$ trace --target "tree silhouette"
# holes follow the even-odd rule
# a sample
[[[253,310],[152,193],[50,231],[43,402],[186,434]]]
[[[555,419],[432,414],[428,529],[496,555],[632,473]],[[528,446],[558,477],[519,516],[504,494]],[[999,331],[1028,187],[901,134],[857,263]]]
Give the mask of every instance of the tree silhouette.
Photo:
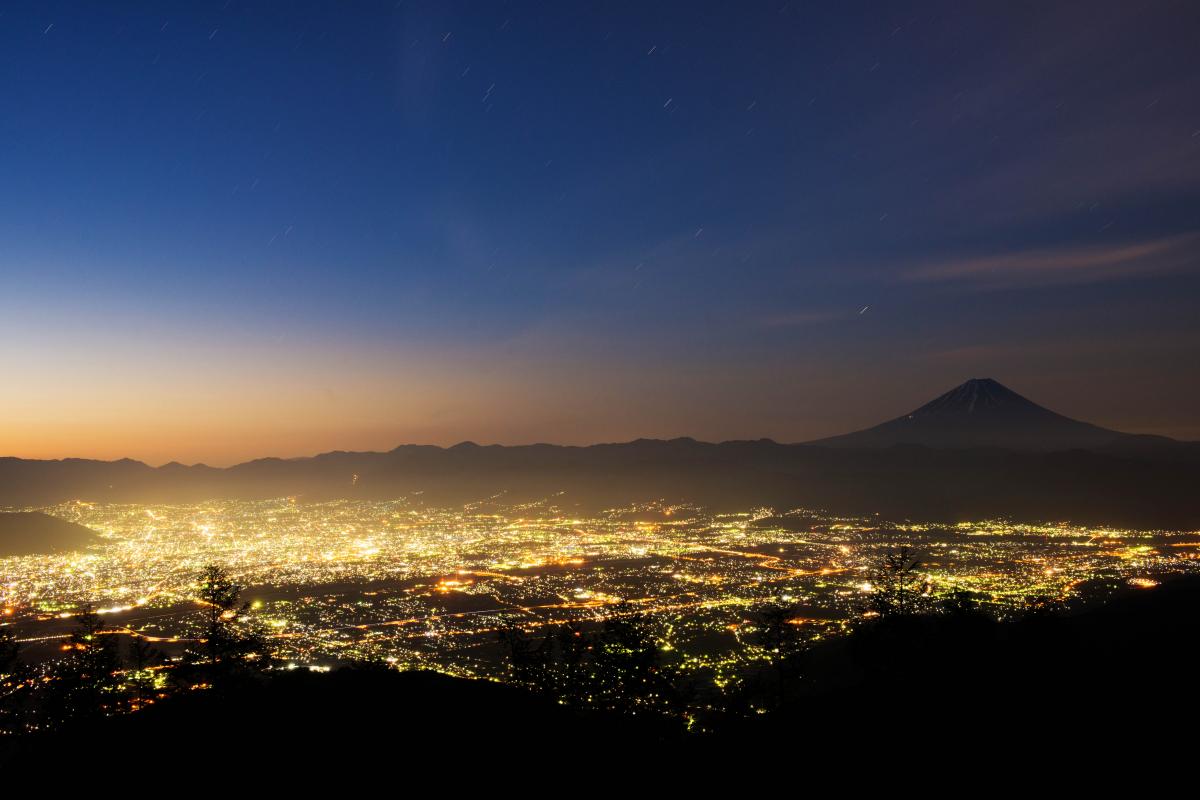
[[[522,628],[510,623],[499,631],[498,640],[507,652],[509,675],[514,682],[527,686],[542,693],[551,694],[553,688],[548,680],[544,662],[544,650],[547,645],[546,639],[535,645],[534,641]]]
[[[604,622],[592,645],[590,669],[587,674],[590,679],[591,701],[615,711],[634,712],[640,707],[658,707],[664,710],[675,705],[678,698],[670,674],[661,663],[661,648],[648,618],[622,603]]]
[[[940,605],[940,611],[944,614],[954,617],[962,617],[980,613],[979,604],[974,594],[967,590],[961,588],[957,588],[946,596]]]
[[[758,632],[759,644],[766,653],[775,673],[776,683],[774,697],[776,706],[784,701],[791,676],[795,670],[797,657],[801,647],[801,639],[798,628],[793,622],[798,612],[794,606],[772,604],[761,607],[755,616],[754,622]]]
[[[797,615],[797,609],[793,606],[772,604],[761,607],[755,617],[755,625],[758,630],[759,644],[775,660],[785,659],[796,653],[800,644],[800,636],[796,625],[792,622]]]
[[[132,695],[134,711],[152,701],[157,686],[155,668],[161,665],[165,656],[142,637],[132,637],[129,643],[126,676],[126,684]]]
[[[8,628],[0,628],[0,735],[17,732],[17,715],[16,694],[22,686],[22,668],[19,645]]]
[[[514,682],[524,685],[541,694],[558,699],[576,701],[585,697],[590,690],[585,686],[587,673],[586,660],[592,645],[592,637],[584,633],[579,620],[570,620],[547,630],[544,636],[536,640],[518,626],[510,624],[497,635],[507,651],[509,662],[509,673]]]
[[[63,657],[51,668],[51,680],[47,687],[46,700],[43,707],[51,725],[58,725],[74,720],[97,717],[116,709],[120,703],[120,681],[117,673],[121,666],[115,638],[89,604],[76,614],[76,627],[63,647]]]
[[[595,646],[595,637],[584,629],[583,621],[577,618],[569,618],[554,629],[545,640],[546,652],[542,654],[544,659],[553,663],[550,671],[554,689],[560,697],[571,698],[577,701],[584,699],[591,690],[591,662]]]
[[[1024,616],[1029,619],[1041,619],[1054,616],[1062,610],[1063,604],[1059,598],[1047,595],[1027,595],[1024,599]]]
[[[517,626],[510,626],[499,632],[499,639],[508,652],[510,676],[517,682],[570,705],[592,706],[625,713],[635,713],[644,709],[663,711],[677,710],[685,695],[672,670],[661,664],[661,648],[649,620],[626,605],[618,606],[597,630],[586,630],[582,619],[571,619],[548,630],[540,640],[535,640]]]
[[[218,565],[209,565],[202,570],[199,582],[198,600],[204,604],[205,616],[210,642],[207,647],[214,661],[218,654],[214,643],[220,639],[220,633],[226,626],[227,621],[236,616],[238,611],[248,610],[250,604],[243,604],[239,610],[238,604],[243,587],[232,580],[226,569]]]
[[[265,637],[260,631],[239,624],[239,618],[247,614],[252,606],[240,600],[243,586],[233,580],[226,569],[216,564],[204,567],[199,577],[196,600],[202,605],[204,627],[200,650],[190,648],[184,652],[185,669],[177,671],[177,676],[186,682],[198,677],[204,682],[213,686],[260,671],[270,664],[270,650]]]
[[[870,603],[871,609],[884,616],[900,616],[913,613],[916,588],[920,583],[920,576],[917,571],[921,564],[909,547],[905,546],[898,550],[888,550],[871,574],[872,589]]]
[[[19,662],[19,645],[8,628],[0,628],[0,679],[14,673]]]

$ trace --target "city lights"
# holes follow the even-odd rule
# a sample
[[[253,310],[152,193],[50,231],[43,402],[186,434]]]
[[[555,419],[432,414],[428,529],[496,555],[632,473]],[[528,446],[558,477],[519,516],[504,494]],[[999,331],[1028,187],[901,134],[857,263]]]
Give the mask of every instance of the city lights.
[[[555,505],[555,497],[539,503],[509,504],[493,501],[452,509],[429,508],[414,501],[299,503],[289,499],[150,506],[65,503],[46,511],[100,532],[103,541],[86,551],[0,560],[0,605],[26,642],[55,642],[63,635],[61,621],[90,603],[114,630],[168,644],[195,638],[200,622],[193,585],[203,564],[222,563],[243,585],[281,660],[315,668],[359,660],[381,660],[401,667],[424,666],[463,675],[500,676],[503,670],[495,633],[511,623],[533,631],[574,618],[588,623],[637,611],[661,623],[663,650],[682,667],[732,676],[739,665],[765,655],[739,631],[758,605],[794,605],[796,626],[810,641],[836,635],[866,612],[872,568],[887,551],[907,545],[920,556],[920,601],[932,605],[955,592],[966,591],[997,617],[1022,608],[1033,598],[1058,602],[1105,594],[1123,585],[1152,589],[1163,574],[1200,570],[1200,546],[1195,533],[1078,527],[1063,523],[1019,524],[996,520],[948,524],[888,524],[803,510],[717,513],[690,506],[646,504],[586,515]]]

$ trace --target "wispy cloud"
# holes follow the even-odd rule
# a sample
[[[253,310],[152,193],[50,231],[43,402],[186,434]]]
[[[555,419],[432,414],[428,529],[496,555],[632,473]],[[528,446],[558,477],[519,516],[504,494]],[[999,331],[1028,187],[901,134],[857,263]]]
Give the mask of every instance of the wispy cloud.
[[[942,261],[913,268],[904,273],[903,279],[908,282],[956,282],[991,288],[1092,283],[1134,277],[1142,277],[1175,271],[1200,264],[1200,235],[1188,234],[1131,243],[1027,250],[1002,254]]]

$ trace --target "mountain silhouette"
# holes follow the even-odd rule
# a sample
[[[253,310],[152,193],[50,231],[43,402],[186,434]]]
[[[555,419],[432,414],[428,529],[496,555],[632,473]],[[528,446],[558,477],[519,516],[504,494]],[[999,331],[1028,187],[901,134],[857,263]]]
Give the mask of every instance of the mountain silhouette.
[[[307,458],[264,458],[225,468],[171,463],[157,468],[135,461],[0,459],[0,508],[32,508],[76,499],[106,502],[195,502],[213,499],[388,500],[403,496],[420,505],[446,507],[501,497],[503,502],[525,502],[553,497],[559,506],[597,511],[657,500],[688,502],[723,510],[808,507],[843,513],[917,519],[975,519],[998,516],[1031,520],[1062,519],[1137,527],[1192,528],[1200,525],[1200,509],[1193,499],[1200,476],[1200,444],[1120,433],[1070,419],[1043,408],[991,380],[972,380],[906,416],[867,430],[808,444],[782,444],[767,439],[710,443],[685,438],[577,446],[542,444],[507,446],[464,443],[448,448],[406,444],[385,452],[331,452]]]
[[[1173,441],[1162,437],[1142,437],[1111,430],[1069,418],[1037,404],[990,378],[970,379],[910,413],[867,429],[810,443],[824,447],[877,448],[904,445],[917,445],[934,448],[966,448],[985,447],[1044,452],[1080,449],[1105,450],[1158,440],[1168,444]]]

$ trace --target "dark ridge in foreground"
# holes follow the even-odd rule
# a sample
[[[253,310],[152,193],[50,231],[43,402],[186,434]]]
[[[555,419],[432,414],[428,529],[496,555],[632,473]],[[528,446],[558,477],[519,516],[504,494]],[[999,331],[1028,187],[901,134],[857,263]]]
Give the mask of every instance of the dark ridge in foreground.
[[[96,533],[87,527],[38,512],[0,512],[0,558],[44,554],[82,549],[97,541]]]
[[[172,699],[139,712],[103,720],[60,733],[0,738],[0,766],[52,765],[65,753],[87,753],[90,759],[136,765],[136,772],[188,772],[198,755],[219,744],[268,769],[345,768],[380,775],[402,764],[413,767],[454,766],[471,771],[481,763],[521,763],[533,753],[539,758],[566,756],[569,752],[598,752],[616,742],[623,747],[656,747],[678,735],[680,723],[658,719],[634,723],[620,717],[570,709],[512,686],[487,681],[456,678],[430,671],[403,672],[372,666],[342,669],[327,675],[298,670],[220,694],[202,692]]]
[[[915,719],[937,720],[949,745],[956,729],[974,741],[1013,745],[1036,731],[1047,733],[1046,743],[1070,740],[1091,743],[1107,740],[1120,746],[1188,746],[1176,735],[1182,720],[1190,727],[1200,706],[1200,697],[1188,688],[1194,669],[1194,644],[1200,631],[1200,576],[1177,576],[1152,589],[1123,587],[1107,601],[1090,603],[1072,612],[1034,611],[1015,621],[999,622],[977,611],[882,618],[846,638],[834,639],[802,656],[797,667],[802,676],[789,690],[780,712],[737,733],[766,739],[807,717],[838,719],[839,710],[859,710],[863,716],[843,716],[832,728],[852,735],[872,711],[906,705]]]
[[[594,778],[630,776],[643,759],[716,758],[720,764],[751,755],[760,766],[766,753],[787,753],[824,768],[899,760],[924,773],[949,759],[993,761],[999,753],[1057,763],[1059,769],[1076,770],[1065,754],[1101,748],[1166,757],[1191,747],[1186,731],[1200,703],[1192,687],[1192,646],[1200,629],[1200,578],[1180,578],[1152,590],[1128,589],[1104,604],[1072,613],[1035,613],[1017,621],[998,622],[969,608],[924,616],[884,618],[801,654],[784,689],[752,678],[729,706],[697,721],[704,733],[687,733],[680,721],[645,712],[605,713],[576,710],[507,685],[371,667],[349,668],[325,675],[288,671],[225,695],[202,693],[166,701],[147,710],[61,734],[17,737],[0,743],[0,766],[50,767],[69,753],[86,753],[90,761],[125,764],[139,773],[186,774],[212,748],[238,753],[249,762],[287,771],[306,765],[342,765],[358,775],[385,775],[400,765],[467,771],[458,778],[492,782],[501,774],[524,782],[561,769],[576,775],[582,763],[607,765]],[[476,772],[483,765],[502,772]]]

